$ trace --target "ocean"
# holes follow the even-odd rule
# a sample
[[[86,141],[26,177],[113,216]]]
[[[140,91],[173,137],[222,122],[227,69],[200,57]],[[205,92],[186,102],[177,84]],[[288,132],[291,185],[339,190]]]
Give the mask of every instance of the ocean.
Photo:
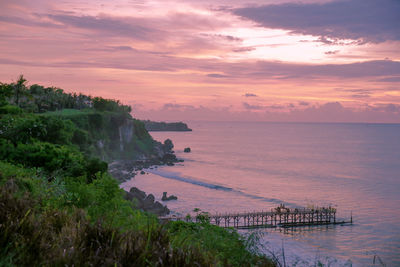
[[[145,170],[147,174],[138,176],[120,185],[125,189],[135,186],[148,193],[154,194],[157,200],[161,200],[162,192],[178,196],[178,200],[163,203],[176,213],[185,215],[197,208],[211,213],[242,212],[269,210],[281,204],[291,207],[332,206],[337,208],[339,218],[349,219],[352,214],[354,225],[301,227],[284,231],[279,229],[267,229],[257,230],[261,238],[262,250],[267,254],[272,253],[283,261],[283,252],[287,265],[292,266],[308,266],[321,262],[327,266],[384,266],[400,266],[400,124],[285,123],[243,122],[188,122],[192,132],[150,132],[154,139],[162,141],[168,138],[172,140],[177,157],[185,160],[183,163],[172,166],[164,166]],[[191,147],[192,153],[183,153],[184,147]]]

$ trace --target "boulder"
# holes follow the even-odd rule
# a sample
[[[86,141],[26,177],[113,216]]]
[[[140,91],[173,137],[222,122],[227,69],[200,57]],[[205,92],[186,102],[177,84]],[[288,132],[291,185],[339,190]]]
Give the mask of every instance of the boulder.
[[[148,195],[144,192],[135,187],[130,188],[130,192],[126,192],[125,197],[125,199],[130,201],[134,204],[135,208],[148,212],[152,213],[159,216],[164,216],[170,213],[170,210],[159,202],[155,200],[154,195],[150,194]]]
[[[184,147],[184,152],[186,153],[190,153],[191,152],[191,148],[190,147],[186,147],[185,149]]]
[[[146,197],[146,193],[142,191],[135,187],[132,187],[129,192],[133,195],[133,197],[137,198],[141,200],[144,200]]]
[[[150,212],[154,214],[156,214],[160,216],[164,216],[170,213],[169,209],[165,206],[163,206],[160,202],[156,201],[152,207],[150,208],[152,209],[148,209],[148,212]]]
[[[171,140],[170,139],[166,139],[164,142],[163,147],[165,153],[172,153],[172,150],[174,146]]]
[[[167,192],[163,192],[162,201],[164,201],[177,200],[177,197],[173,195],[169,196],[167,196]]]
[[[154,204],[155,199],[154,196],[155,195],[150,194],[144,199],[143,203],[145,210],[147,209],[151,209],[151,208]]]
[[[172,162],[177,162],[177,159],[175,155],[170,153],[166,154],[165,154],[162,159],[162,161],[166,163],[170,162],[174,163]]]

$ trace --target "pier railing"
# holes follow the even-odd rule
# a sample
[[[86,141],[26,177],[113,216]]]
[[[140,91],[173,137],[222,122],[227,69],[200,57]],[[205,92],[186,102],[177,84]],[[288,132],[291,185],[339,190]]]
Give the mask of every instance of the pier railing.
[[[336,209],[332,208],[302,209],[289,209],[282,206],[270,211],[253,212],[243,213],[210,214],[203,212],[194,216],[187,215],[183,217],[175,216],[163,217],[159,220],[166,221],[176,221],[197,222],[197,223],[206,221],[212,224],[222,227],[231,227],[239,229],[259,228],[288,227],[308,226],[319,225],[339,224],[352,223],[352,221],[343,221],[345,220],[338,221],[336,217]]]

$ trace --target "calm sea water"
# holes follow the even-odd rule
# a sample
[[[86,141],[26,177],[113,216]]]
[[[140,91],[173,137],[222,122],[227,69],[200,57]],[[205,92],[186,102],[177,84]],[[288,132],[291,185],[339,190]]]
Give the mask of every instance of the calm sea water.
[[[210,212],[249,211],[268,210],[282,203],[290,207],[325,206],[331,205],[337,207],[339,217],[349,218],[351,213],[355,222],[352,226],[331,226],[305,227],[283,232],[276,230],[261,230],[264,234],[261,241],[265,246],[264,251],[272,251],[280,257],[283,247],[287,263],[297,266],[308,266],[319,260],[332,266],[373,266],[373,259],[376,254],[387,266],[400,266],[400,125],[378,124],[332,124],[290,123],[216,122],[193,122],[188,124],[194,132],[151,132],[154,139],[162,141],[168,138],[173,140],[178,158],[185,159],[184,163],[171,167],[161,167],[148,170],[149,174],[137,176],[133,179],[121,185],[125,189],[136,186],[160,199],[163,191],[179,196],[178,200],[165,203],[170,209],[182,214],[190,212],[195,208]],[[193,153],[183,153],[184,147],[191,147]]]

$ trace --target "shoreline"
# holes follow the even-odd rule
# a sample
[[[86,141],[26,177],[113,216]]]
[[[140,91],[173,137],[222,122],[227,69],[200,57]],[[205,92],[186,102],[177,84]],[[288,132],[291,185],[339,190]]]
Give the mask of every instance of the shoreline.
[[[126,190],[120,186],[123,183],[134,179],[136,175],[140,174],[145,175],[147,169],[156,169],[160,166],[174,166],[176,163],[183,162],[183,160],[177,159],[174,153],[167,153],[162,158],[154,159],[150,158],[141,160],[115,160],[109,164],[109,172],[118,183],[120,188],[124,190],[125,193],[124,198],[130,201],[140,210],[154,214],[157,216],[164,216],[176,212],[171,212],[166,205],[157,201],[153,194],[145,192],[134,186]]]
[[[282,249],[284,249],[286,255],[285,259],[287,263],[304,263],[295,266],[309,266],[314,265],[319,262],[325,264],[332,264],[329,266],[351,266],[345,264],[349,263],[347,258],[337,257],[322,249],[322,251],[318,249],[313,249],[313,247],[306,243],[293,240],[288,236],[284,234],[281,230],[273,229],[238,229],[237,231],[241,236],[245,237],[252,233],[263,233],[260,242],[260,248],[263,254],[270,258],[273,255],[278,257],[282,262]],[[170,210],[170,215],[182,216],[188,213],[186,212],[181,212],[173,210]],[[129,188],[134,188],[134,185],[122,187],[125,191]],[[146,179],[147,170],[145,168],[146,173],[142,178],[139,174],[137,178]],[[185,203],[185,197],[178,198],[182,203]],[[158,196],[160,192],[156,190],[157,192],[152,191],[152,193]],[[355,261],[352,266],[361,266]],[[160,183],[156,183],[157,187],[161,188]],[[163,205],[165,203],[156,197]],[[282,248],[282,241],[284,241],[284,248]],[[195,216],[195,213],[190,215]],[[148,173],[151,174],[156,175],[158,174]]]
[[[272,255],[278,256],[281,261],[282,259],[282,239],[284,242],[284,249],[286,257],[285,259],[287,263],[291,263],[295,264],[301,262],[305,264],[300,264],[295,266],[313,266],[319,262],[325,264],[332,264],[329,266],[347,266],[349,258],[337,256],[324,249],[316,249],[306,242],[302,242],[294,240],[289,236],[283,233],[281,229],[272,228],[267,229],[238,229],[237,232],[241,235],[245,237],[252,233],[264,233],[260,241],[260,246],[262,253],[268,257]],[[187,212],[183,212],[179,210],[175,210],[174,210],[173,206],[170,215],[183,216],[189,213],[194,217],[196,213]],[[184,197],[185,193],[181,193],[184,195],[178,195],[179,199],[178,200],[185,206],[190,206],[190,202]],[[147,175],[138,175],[137,179],[144,179],[150,181],[152,175],[159,176],[159,175],[150,172],[148,178]],[[130,185],[128,180],[125,186],[121,189],[125,190],[136,185],[140,187],[140,183]],[[155,196],[160,196],[160,190],[151,191],[147,185],[147,192],[152,192]],[[158,189],[166,188],[157,180],[154,184]],[[351,266],[362,266],[357,262],[353,262]],[[316,230],[321,229],[321,227],[326,228],[326,226],[315,226]],[[175,182],[166,179],[166,183]],[[162,204],[165,203],[156,197]]]

